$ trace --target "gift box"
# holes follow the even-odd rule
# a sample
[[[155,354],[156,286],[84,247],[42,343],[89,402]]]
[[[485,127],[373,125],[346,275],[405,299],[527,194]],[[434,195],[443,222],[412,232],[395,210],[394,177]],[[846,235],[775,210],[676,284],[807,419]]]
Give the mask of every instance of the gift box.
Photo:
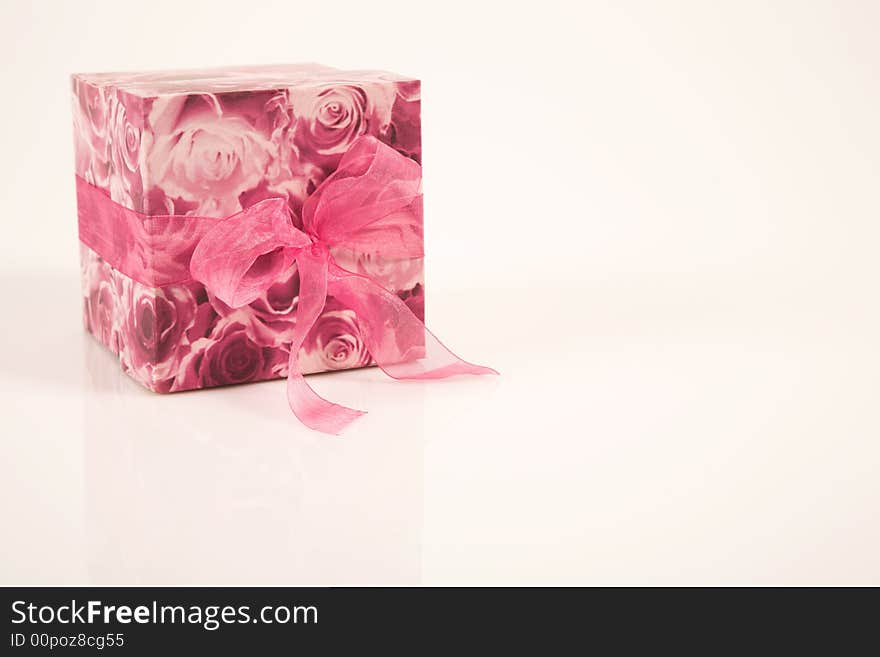
[[[322,400],[301,380],[304,374],[378,364],[395,378],[433,378],[456,373],[485,371],[456,358],[425,330],[421,184],[420,81],[378,71],[346,71],[310,64],[178,72],[82,74],[72,75],[77,195],[82,272],[84,327],[117,356],[123,369],[149,390],[167,392],[288,377],[288,396],[296,414],[312,427],[334,432],[360,413]]]

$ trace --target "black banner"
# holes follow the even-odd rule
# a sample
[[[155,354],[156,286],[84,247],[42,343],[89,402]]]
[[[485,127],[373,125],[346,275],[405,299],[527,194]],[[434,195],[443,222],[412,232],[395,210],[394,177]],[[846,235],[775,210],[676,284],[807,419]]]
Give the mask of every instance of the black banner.
[[[1,654],[203,654],[214,650],[226,654],[277,654],[309,649],[321,654],[340,654],[357,648],[419,654],[442,647],[466,654],[478,646],[493,648],[511,646],[541,654],[565,654],[590,645],[629,649],[664,646],[787,648],[806,641],[813,649],[823,646],[836,652],[873,628],[877,612],[877,590],[809,589],[580,589],[276,588],[51,588],[2,588],[4,631]]]

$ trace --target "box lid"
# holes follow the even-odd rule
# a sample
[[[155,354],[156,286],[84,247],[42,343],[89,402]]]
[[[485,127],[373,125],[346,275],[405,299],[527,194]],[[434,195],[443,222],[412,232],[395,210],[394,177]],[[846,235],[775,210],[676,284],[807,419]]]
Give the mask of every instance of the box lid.
[[[396,82],[415,81],[415,78],[377,70],[344,70],[313,63],[285,64],[137,72],[79,73],[72,76],[76,79],[100,87],[108,87],[123,90],[135,96],[148,97],[185,93],[222,93],[267,90],[280,88],[341,83],[373,82],[390,81]]]

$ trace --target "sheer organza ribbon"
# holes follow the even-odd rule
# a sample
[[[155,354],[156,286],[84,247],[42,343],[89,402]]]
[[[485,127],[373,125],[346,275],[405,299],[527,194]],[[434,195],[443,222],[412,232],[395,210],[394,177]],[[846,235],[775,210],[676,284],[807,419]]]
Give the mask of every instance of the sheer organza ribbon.
[[[230,307],[244,307],[264,293],[282,273],[296,266],[301,283],[290,350],[287,392],[290,408],[306,426],[335,435],[363,412],[332,403],[318,395],[307,383],[299,367],[298,353],[330,294],[356,313],[359,329],[372,358],[386,374],[396,379],[437,379],[459,374],[496,374],[496,370],[466,362],[447,349],[410,310],[400,298],[370,278],[343,269],[333,260],[331,248],[397,259],[422,257],[421,166],[371,137],[362,137],[352,144],[335,171],[306,200],[302,209],[302,231],[293,225],[285,199],[267,198],[226,219],[140,215],[116,204],[97,189],[80,180],[88,188],[80,191],[80,239],[121,271],[149,285],[165,285],[188,277],[179,269],[189,261],[189,274]],[[104,237],[121,227],[133,236],[128,241]],[[196,245],[193,251],[170,248],[173,243]],[[156,267],[155,258],[163,258],[162,267]],[[183,230],[187,239],[178,238]]]

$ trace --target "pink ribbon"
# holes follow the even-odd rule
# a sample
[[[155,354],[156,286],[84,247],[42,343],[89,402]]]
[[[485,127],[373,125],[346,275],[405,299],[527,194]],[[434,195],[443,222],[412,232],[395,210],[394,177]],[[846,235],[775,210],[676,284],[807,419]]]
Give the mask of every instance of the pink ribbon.
[[[297,267],[301,284],[290,351],[287,394],[290,407],[305,426],[335,435],[364,412],[338,405],[319,396],[307,383],[298,365],[298,353],[330,294],[356,313],[361,335],[373,359],[385,373],[396,379],[437,379],[459,374],[497,374],[496,370],[466,362],[447,349],[410,310],[402,300],[370,278],[342,269],[333,259],[330,248],[382,255],[386,259],[422,257],[421,170],[417,163],[371,137],[362,137],[352,144],[335,171],[306,200],[302,209],[303,231],[293,225],[285,199],[267,198],[226,219],[183,216],[148,216],[123,208],[86,182],[78,180],[81,240],[120,270],[149,285],[165,285],[188,278],[183,268],[188,260],[190,274],[227,305],[237,308],[251,303],[270,287],[281,273]],[[196,243],[194,250],[172,246]],[[132,238],[119,239],[120,232]],[[188,239],[176,237],[183,231]]]

